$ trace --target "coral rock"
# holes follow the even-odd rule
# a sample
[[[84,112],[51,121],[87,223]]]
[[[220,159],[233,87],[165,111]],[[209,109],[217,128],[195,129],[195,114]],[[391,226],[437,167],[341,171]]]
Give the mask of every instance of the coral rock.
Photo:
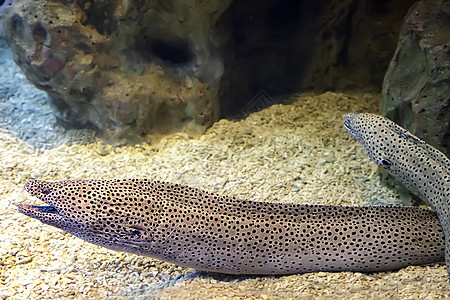
[[[223,72],[223,62],[216,49],[220,44],[215,42],[215,32],[212,28],[230,1],[206,1],[195,5],[190,2],[168,1],[95,1],[52,1],[6,0],[0,7],[0,31],[12,49],[16,63],[20,66],[30,81],[48,93],[60,120],[72,126],[93,126],[110,135],[122,136],[129,132],[162,134],[180,130],[202,132],[219,117],[218,93],[220,80]]]
[[[402,28],[396,52],[390,64],[386,74],[383,86],[382,113],[402,126],[407,128],[414,134],[450,155],[450,88],[449,84],[450,76],[450,5],[448,1],[441,1],[427,0],[420,1],[409,10]]]

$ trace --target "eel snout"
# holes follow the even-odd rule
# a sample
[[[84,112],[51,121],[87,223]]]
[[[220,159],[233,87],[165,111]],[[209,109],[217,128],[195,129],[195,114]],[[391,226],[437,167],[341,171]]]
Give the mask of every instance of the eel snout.
[[[355,114],[353,113],[348,113],[350,114],[345,114],[343,117],[344,128],[348,131],[352,131],[352,121],[354,118]]]
[[[57,208],[53,205],[52,196],[51,198],[52,188],[51,183],[39,180],[31,180],[26,183],[24,187],[27,192],[48,204],[40,206],[38,205],[20,204],[18,207],[18,211],[30,217],[35,218],[47,224],[54,226],[54,222],[63,218]]]

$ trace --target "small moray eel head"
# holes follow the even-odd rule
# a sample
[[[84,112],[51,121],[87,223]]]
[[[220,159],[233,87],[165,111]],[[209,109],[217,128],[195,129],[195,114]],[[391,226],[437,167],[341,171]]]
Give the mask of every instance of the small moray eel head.
[[[396,150],[396,142],[400,143],[402,140],[400,136],[405,135],[407,131],[391,121],[379,115],[364,113],[358,114],[353,113],[344,115],[344,128],[362,145],[369,156],[377,165],[388,169],[394,162],[392,159],[393,154]]]
[[[348,114],[344,116],[344,126],[349,133],[361,144],[370,158],[379,166],[385,169],[404,184],[408,188],[414,193],[430,204],[434,208],[434,201],[430,201],[429,196],[424,194],[431,189],[425,187],[427,180],[435,188],[446,185],[442,177],[449,174],[450,164],[446,156],[411,133],[390,120],[378,115],[366,113],[360,114]],[[446,193],[441,195],[442,198],[447,197]]]

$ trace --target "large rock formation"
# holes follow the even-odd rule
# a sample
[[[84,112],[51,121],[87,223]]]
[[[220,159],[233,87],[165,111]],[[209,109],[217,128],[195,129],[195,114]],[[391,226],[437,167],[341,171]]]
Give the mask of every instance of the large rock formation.
[[[1,7],[2,32],[13,52],[15,60],[29,79],[39,88],[48,92],[60,120],[78,126],[92,125],[109,134],[125,133],[130,129],[139,133],[165,133],[184,129],[201,132],[219,117],[218,102],[219,83],[223,72],[223,62],[217,50],[220,41],[212,28],[230,1],[207,1],[194,5],[189,1],[123,1],[119,0],[81,1],[52,1],[6,0]]]
[[[162,133],[182,130],[201,132],[221,116],[232,116],[245,110],[251,111],[274,103],[279,96],[306,90],[324,91],[363,88],[376,89],[380,87],[385,70],[394,51],[402,19],[413,0],[402,1],[352,0],[341,1],[307,0],[232,1],[228,0],[189,1],[107,0],[92,1],[82,0],[4,0],[0,5],[0,32],[12,49],[15,60],[31,82],[48,93],[59,119],[70,126],[93,126],[110,135]]]
[[[396,52],[390,64],[385,77],[383,88],[382,113],[432,145],[450,155],[450,1],[436,0],[420,1],[409,10],[402,28]]]

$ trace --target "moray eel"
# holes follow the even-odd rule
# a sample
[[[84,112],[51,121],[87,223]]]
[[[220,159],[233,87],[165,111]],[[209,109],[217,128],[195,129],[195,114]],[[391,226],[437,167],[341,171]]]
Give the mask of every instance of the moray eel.
[[[445,258],[448,276],[450,276],[450,160],[442,153],[391,121],[381,116],[370,114],[349,114],[344,116],[344,126],[355,139],[362,144],[366,152],[375,163],[385,169],[415,194],[428,203],[436,213],[439,221],[443,229],[445,241]]]
[[[115,250],[143,255],[195,269],[232,274],[287,274],[318,271],[381,271],[401,268],[410,265],[420,265],[444,261],[444,240],[442,230],[433,212],[409,207],[368,207],[312,206],[251,201],[218,195],[183,185],[140,179],[119,180],[81,180],[50,182],[37,180],[29,181],[25,186],[26,191],[44,201],[47,206],[19,205],[19,212],[61,229],[91,243]]]

